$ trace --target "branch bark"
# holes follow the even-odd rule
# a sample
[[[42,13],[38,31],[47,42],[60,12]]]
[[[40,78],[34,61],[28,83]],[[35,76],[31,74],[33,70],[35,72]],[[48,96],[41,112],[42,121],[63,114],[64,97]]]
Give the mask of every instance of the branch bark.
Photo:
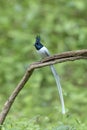
[[[4,105],[2,110],[0,114],[0,125],[1,125],[3,124],[8,113],[15,99],[18,95],[21,90],[21,88],[22,90],[24,86],[28,80],[31,76],[33,72],[35,69],[47,66],[54,64],[60,63],[68,61],[71,61],[83,59],[87,59],[87,49],[83,49],[85,50],[70,51],[59,54],[54,55],[46,58],[41,61],[37,62],[31,64],[25,73],[23,77],[19,83],[16,87],[15,89],[10,96]]]

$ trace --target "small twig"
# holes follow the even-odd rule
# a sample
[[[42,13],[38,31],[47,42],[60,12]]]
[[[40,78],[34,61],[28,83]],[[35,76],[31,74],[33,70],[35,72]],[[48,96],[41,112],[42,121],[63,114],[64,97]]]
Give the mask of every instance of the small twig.
[[[32,74],[34,70],[35,69],[40,68],[45,66],[49,66],[50,65],[64,62],[68,61],[72,61],[82,59],[87,59],[87,49],[83,49],[85,50],[72,51],[66,52],[59,54],[54,55],[46,58],[39,62],[34,62],[36,63],[31,64],[25,73],[22,79],[19,83],[15,89],[12,93],[10,97],[8,99],[4,105],[4,106],[1,113],[0,114],[0,125],[1,125],[3,124],[6,117],[14,101],[17,96],[28,80]]]

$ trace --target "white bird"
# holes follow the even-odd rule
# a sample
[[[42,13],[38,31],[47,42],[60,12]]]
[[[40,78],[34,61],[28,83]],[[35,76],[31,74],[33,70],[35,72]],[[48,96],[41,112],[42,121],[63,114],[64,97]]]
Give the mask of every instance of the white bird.
[[[51,70],[53,74],[56,81],[57,86],[58,90],[61,103],[62,109],[62,114],[65,114],[65,108],[63,96],[62,89],[60,82],[60,79],[53,65],[50,65]],[[40,36],[37,36],[36,39],[36,41],[34,45],[37,51],[41,56],[43,58],[48,57],[46,56],[50,56],[50,54],[47,48],[45,46],[44,47],[40,41]]]

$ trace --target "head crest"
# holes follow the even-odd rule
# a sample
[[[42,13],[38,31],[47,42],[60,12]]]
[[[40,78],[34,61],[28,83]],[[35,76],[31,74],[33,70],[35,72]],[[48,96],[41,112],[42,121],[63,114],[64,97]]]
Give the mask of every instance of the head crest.
[[[37,50],[40,50],[43,46],[40,41],[40,36],[38,36],[40,35],[36,36],[36,39],[35,44],[34,44]]]
[[[36,38],[36,42],[40,42],[40,38],[41,39],[39,35],[37,35]]]

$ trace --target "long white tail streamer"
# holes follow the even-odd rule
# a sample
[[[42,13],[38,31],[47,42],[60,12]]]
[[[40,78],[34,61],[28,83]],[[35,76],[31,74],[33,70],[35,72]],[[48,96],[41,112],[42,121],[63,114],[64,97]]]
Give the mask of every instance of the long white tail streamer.
[[[57,87],[59,94],[60,99],[62,107],[62,114],[65,114],[65,108],[63,96],[62,89],[60,82],[60,79],[53,65],[50,65],[51,70],[53,74],[56,81]]]
[[[60,82],[60,79],[53,65],[50,65],[51,70],[56,81],[57,87],[59,94],[61,104],[62,108],[62,114],[65,114],[65,108],[63,96],[62,89]],[[50,56],[50,54],[47,48],[45,46],[38,51],[38,52],[41,56],[42,58]]]

